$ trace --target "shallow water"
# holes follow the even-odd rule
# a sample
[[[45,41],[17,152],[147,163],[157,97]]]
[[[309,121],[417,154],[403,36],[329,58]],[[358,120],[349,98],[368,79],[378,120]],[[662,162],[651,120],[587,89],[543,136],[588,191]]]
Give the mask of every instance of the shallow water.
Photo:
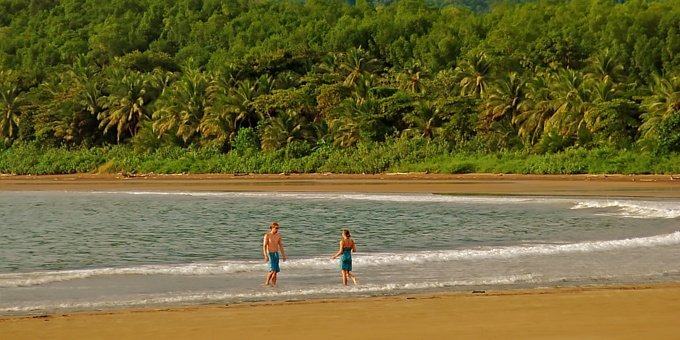
[[[2,192],[0,204],[0,314],[19,314],[173,304],[213,303],[389,294],[435,290],[461,290],[622,283],[680,281],[680,200],[651,200],[531,197],[469,197],[422,194],[166,192]],[[278,288],[261,287],[267,268],[261,253],[262,237],[271,221],[279,221],[288,259],[282,266]],[[329,259],[338,247],[341,226],[351,229],[360,251],[354,255],[354,271],[361,283],[357,286],[341,287],[337,260]]]

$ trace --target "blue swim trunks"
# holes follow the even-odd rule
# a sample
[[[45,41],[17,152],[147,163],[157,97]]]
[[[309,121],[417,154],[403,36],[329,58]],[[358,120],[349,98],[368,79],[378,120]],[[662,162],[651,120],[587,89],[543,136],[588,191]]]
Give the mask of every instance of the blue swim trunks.
[[[269,257],[269,271],[272,272],[280,272],[279,261],[279,253],[277,252],[270,252],[268,253]]]

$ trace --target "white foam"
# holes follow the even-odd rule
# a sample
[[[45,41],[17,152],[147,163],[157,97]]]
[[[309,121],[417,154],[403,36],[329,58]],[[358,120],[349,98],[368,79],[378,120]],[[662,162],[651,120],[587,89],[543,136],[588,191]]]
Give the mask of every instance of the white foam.
[[[87,278],[99,276],[124,275],[203,275],[224,274],[254,271],[263,271],[267,266],[259,261],[218,261],[216,262],[205,262],[186,264],[148,265],[129,267],[84,269],[80,270],[48,271],[25,273],[20,273],[0,274],[0,288],[9,287],[25,287]]]
[[[528,283],[537,281],[531,274],[502,277],[491,277],[474,280],[465,280],[376,284],[362,284],[354,286],[323,286],[301,289],[264,288],[260,290],[241,293],[230,293],[218,291],[212,291],[200,293],[174,293],[156,294],[116,300],[103,301],[69,302],[57,302],[49,304],[0,307],[0,314],[36,312],[43,311],[51,311],[63,309],[78,310],[157,305],[171,305],[196,303],[254,301],[294,298],[329,296],[352,294],[369,294],[410,291],[441,288],[486,285],[507,285],[519,283]]]
[[[613,215],[631,218],[639,218],[643,219],[650,218],[658,218],[671,219],[680,217],[680,202],[650,201],[612,200],[584,200],[576,203],[571,209],[609,209],[616,210],[615,212],[599,213],[603,215]]]
[[[201,197],[234,197],[279,198],[305,200],[349,200],[372,201],[395,202],[419,202],[484,203],[490,204],[532,202],[544,202],[545,198],[525,197],[506,197],[462,196],[442,195],[425,193],[423,194],[377,194],[355,193],[338,193],[276,192],[212,192],[148,191],[100,191],[89,193],[104,194],[148,195],[186,196]]]
[[[515,258],[525,256],[547,256],[560,254],[598,252],[645,247],[667,246],[680,244],[680,230],[673,233],[646,237],[615,240],[593,241],[565,244],[545,244],[488,248],[449,250],[407,252],[403,253],[357,253],[353,260],[355,267],[365,267],[434,263],[481,259]],[[266,265],[260,261],[217,261],[186,264],[150,265],[128,267],[22,273],[0,274],[0,287],[21,287],[41,285],[58,282],[89,278],[97,276],[118,275],[220,275],[249,272],[262,272],[266,270]],[[280,264],[284,270],[320,270],[337,268],[337,260],[332,260],[326,257],[307,257],[309,258],[291,259]]]
[[[413,253],[408,253],[377,256],[358,257],[355,261],[358,265],[388,265],[395,262],[408,263],[444,262],[474,259],[513,258],[524,256],[544,256],[557,254],[597,252],[644,247],[668,246],[680,244],[680,230],[674,233],[647,237],[633,238],[617,240],[591,241],[567,244],[545,244],[525,246],[515,246],[484,249],[470,249],[435,251],[425,251]]]

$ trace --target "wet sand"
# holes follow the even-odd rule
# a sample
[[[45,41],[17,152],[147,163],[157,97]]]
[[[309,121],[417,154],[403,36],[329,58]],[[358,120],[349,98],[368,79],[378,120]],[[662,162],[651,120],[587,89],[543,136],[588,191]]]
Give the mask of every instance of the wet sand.
[[[328,339],[343,338],[366,339],[540,339],[550,338],[581,339],[676,339],[680,333],[680,283],[650,285],[559,288],[409,295],[405,296],[313,300],[227,305],[215,305],[29,316],[0,317],[0,339],[146,339],[154,337],[166,339]],[[320,174],[316,175],[158,175],[136,176],[111,175],[13,176],[0,176],[0,190],[150,190],[173,191],[409,192],[475,195],[538,195],[671,198],[680,198],[680,180],[671,176],[566,176],[390,174],[376,175],[349,175]]]
[[[535,195],[625,197],[680,197],[680,177],[668,175],[579,175],[557,176],[523,175],[472,174],[456,175],[410,174],[349,175],[335,174],[248,175],[115,175],[99,175],[79,174],[74,175],[40,176],[0,176],[0,190],[109,190],[204,191],[279,191],[302,192],[425,192],[445,194],[476,195]]]

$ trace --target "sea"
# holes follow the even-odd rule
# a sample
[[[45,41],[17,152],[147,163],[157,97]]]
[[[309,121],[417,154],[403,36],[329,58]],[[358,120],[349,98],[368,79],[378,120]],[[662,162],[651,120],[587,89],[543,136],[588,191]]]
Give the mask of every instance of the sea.
[[[0,315],[24,315],[207,304],[227,304],[394,295],[436,292],[477,292],[530,288],[680,282],[680,199],[594,197],[459,196],[432,194],[389,193],[207,192],[147,191],[1,191],[0,196]],[[262,237],[274,220],[280,224],[287,260],[282,263],[276,288],[263,285],[268,270],[262,252]],[[353,257],[353,270],[359,284],[343,286],[338,261],[330,258],[338,249],[342,228],[350,229],[358,248]]]

